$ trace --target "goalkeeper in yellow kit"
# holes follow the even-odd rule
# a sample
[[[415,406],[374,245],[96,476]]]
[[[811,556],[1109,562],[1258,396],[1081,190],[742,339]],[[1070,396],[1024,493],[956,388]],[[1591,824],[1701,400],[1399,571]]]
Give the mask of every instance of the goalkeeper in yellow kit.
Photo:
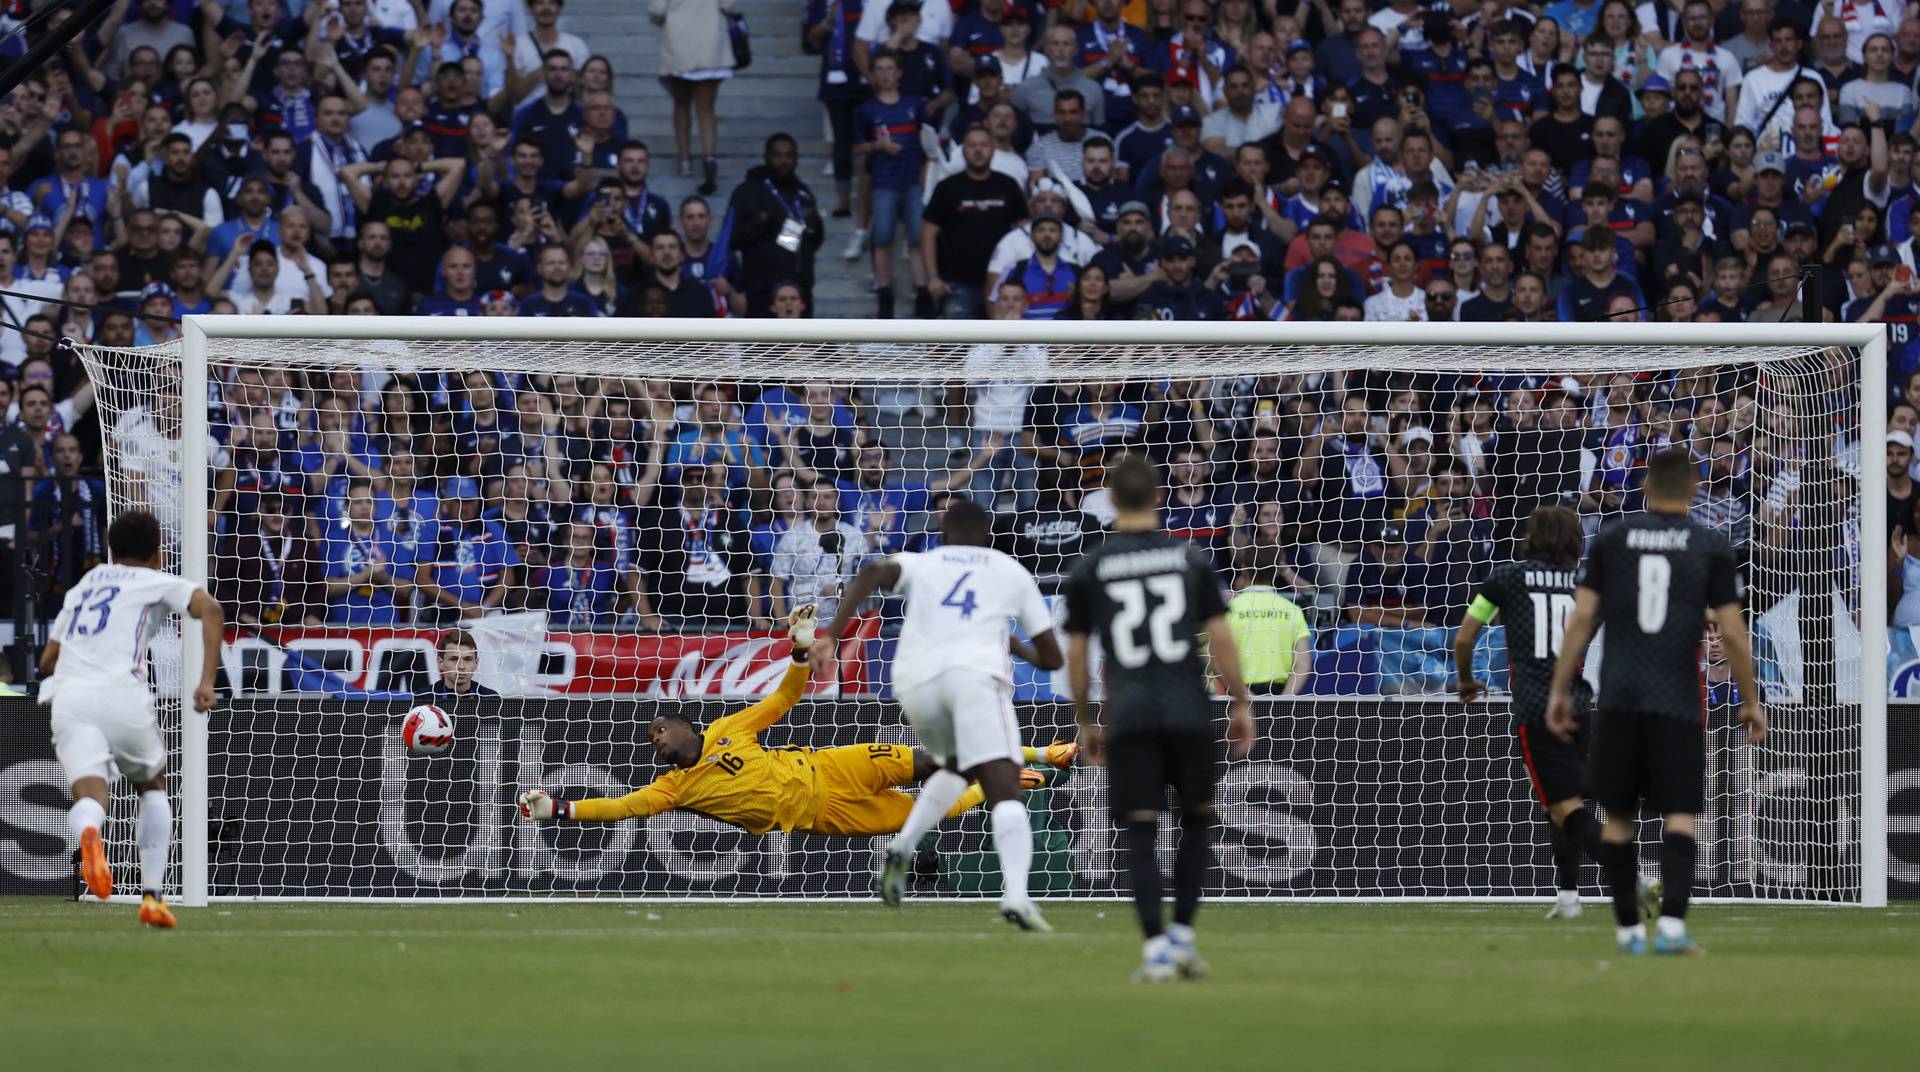
[[[681,809],[702,814],[758,835],[773,829],[849,837],[877,836],[899,832],[916,799],[896,788],[929,777],[938,767],[929,754],[901,745],[874,743],[822,749],[789,746],[766,750],[757,737],[799,702],[809,678],[808,655],[815,633],[815,607],[797,608],[790,619],[792,662],[775,693],[741,711],[717,720],[702,733],[678,711],[656,715],[649,727],[649,738],[657,754],[676,768],[624,797],[559,800],[539,788],[521,793],[518,809],[525,819],[609,822]],[[1078,745],[1066,742],[1025,750],[1028,762],[1044,761],[1060,770],[1071,765]],[[969,787],[947,815],[953,818],[984,800],[978,784]],[[1022,788],[1038,788],[1045,780],[1037,771],[1022,771]]]

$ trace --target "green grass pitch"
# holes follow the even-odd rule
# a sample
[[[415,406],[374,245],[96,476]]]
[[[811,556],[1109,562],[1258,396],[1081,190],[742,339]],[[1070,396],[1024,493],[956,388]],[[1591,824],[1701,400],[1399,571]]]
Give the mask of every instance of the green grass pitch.
[[[1127,904],[1055,903],[1046,908],[1059,933],[1027,936],[996,920],[990,903],[833,904],[231,905],[182,912],[175,932],[140,929],[132,906],[0,899],[0,1065],[21,1072],[119,1065],[141,1069],[580,1069],[1151,1069],[1771,1069],[1912,1067],[1920,1032],[1920,905],[1877,910],[1709,905],[1695,910],[1694,932],[1712,954],[1698,959],[1626,958],[1613,952],[1610,916],[1596,904],[1580,922],[1543,921],[1541,905],[1207,905],[1199,927],[1213,979],[1146,988],[1128,983],[1139,950]]]

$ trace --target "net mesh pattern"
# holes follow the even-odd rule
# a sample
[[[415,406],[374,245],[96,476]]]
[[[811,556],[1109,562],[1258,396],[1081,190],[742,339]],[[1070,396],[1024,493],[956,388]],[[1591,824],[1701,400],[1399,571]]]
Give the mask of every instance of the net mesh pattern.
[[[963,494],[994,510],[996,544],[1028,565],[1048,594],[1111,518],[1100,474],[1119,453],[1143,450],[1163,467],[1165,524],[1205,548],[1244,616],[1241,657],[1264,690],[1254,755],[1222,768],[1216,896],[1535,896],[1553,887],[1546,833],[1513,734],[1504,630],[1487,629],[1472,659],[1491,701],[1454,704],[1453,633],[1485,572],[1517,556],[1527,513],[1544,502],[1574,507],[1589,539],[1606,520],[1640,508],[1640,466],[1661,445],[1693,448],[1707,477],[1694,516],[1729,533],[1738,548],[1773,734],[1760,748],[1739,746],[1726,665],[1712,642],[1704,650],[1709,762],[1699,893],[1807,900],[1858,899],[1859,555],[1859,530],[1857,352],[1806,347],[1391,346],[387,341],[212,340],[207,399],[180,399],[180,347],[83,351],[103,415],[113,510],[149,506],[171,534],[206,527],[211,583],[233,627],[209,745],[211,886],[217,896],[433,897],[594,894],[795,897],[867,894],[880,840],[788,830],[754,836],[716,816],[680,812],[613,826],[532,827],[516,821],[514,796],[536,785],[567,797],[621,794],[663,773],[646,731],[659,711],[682,711],[703,725],[773,690],[785,666],[784,615],[803,601],[830,612],[850,575],[872,557],[937,545],[941,504]],[[902,603],[886,595],[860,611],[834,681],[819,681],[761,743],[819,749],[914,741],[889,684]],[[1037,766],[1035,892],[1059,895],[1124,893],[1125,860],[1107,813],[1104,770]],[[983,812],[946,821],[915,865],[922,894],[997,894],[1000,880]],[[1019,665],[1013,686],[1022,734],[1035,747],[1072,735],[1063,677]],[[405,709],[431,700],[453,713],[459,741],[447,756],[408,758],[397,733]],[[182,502],[180,407],[206,406],[211,503]],[[474,639],[484,695],[458,693],[436,645],[455,628]],[[163,723],[178,747],[178,639],[154,652]],[[1308,653],[1296,666],[1291,633],[1261,621],[1277,599],[1299,614]],[[132,866],[132,801],[116,797],[115,862]],[[884,808],[904,806],[906,784],[861,789]]]

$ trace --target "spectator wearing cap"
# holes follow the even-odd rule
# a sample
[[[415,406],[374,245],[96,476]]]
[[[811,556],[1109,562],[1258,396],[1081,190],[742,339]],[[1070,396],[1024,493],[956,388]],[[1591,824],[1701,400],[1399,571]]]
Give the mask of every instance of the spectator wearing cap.
[[[1753,187],[1749,198],[1737,210],[1733,240],[1737,249],[1743,242],[1742,233],[1750,231],[1752,216],[1762,209],[1770,210],[1778,230],[1783,231],[1785,226],[1794,222],[1814,223],[1814,218],[1807,205],[1794,197],[1788,187],[1786,158],[1778,152],[1763,152],[1755,155]],[[1763,252],[1770,252],[1770,248],[1763,248]]]
[[[1279,211],[1293,226],[1296,234],[1302,232],[1311,222],[1325,211],[1323,195],[1330,188],[1344,190],[1344,184],[1332,174],[1332,168],[1325,153],[1317,147],[1310,147],[1295,164],[1294,175],[1297,190],[1282,202]],[[1359,220],[1348,203],[1348,226],[1358,226]]]
[[[135,325],[135,346],[149,346],[171,341],[180,338],[179,326],[174,322],[174,291],[167,282],[156,281],[148,283],[142,290],[139,309],[141,314]]]
[[[1920,487],[1910,475],[1910,469],[1915,457],[1915,442],[1910,432],[1893,428],[1887,432],[1885,438],[1886,448],[1887,524],[1889,532],[1910,527],[1915,504],[1920,501]]]
[[[1074,266],[1061,259],[1060,248],[1065,226],[1060,216],[1049,211],[1034,213],[1027,226],[1033,252],[1026,259],[1011,266],[1001,278],[1018,281],[1029,296],[1025,319],[1054,320],[1066,306],[1078,276]]]
[[[1609,300],[1617,294],[1624,294],[1634,299],[1635,306],[1646,306],[1646,301],[1639,287],[1631,280],[1617,271],[1616,266],[1620,253],[1614,233],[1605,227],[1591,226],[1579,243],[1584,251],[1584,268],[1581,274],[1568,283],[1558,299],[1558,318],[1563,321],[1591,322],[1606,319]]]
[[[931,294],[943,304],[942,315],[950,319],[976,318],[983,311],[990,263],[998,240],[1027,216],[1026,200],[1017,182],[991,168],[994,149],[993,136],[978,126],[967,132],[961,146],[964,170],[940,180],[923,211],[922,254],[927,267]]]
[[[1322,212],[1289,245],[1285,263],[1289,271],[1296,269],[1315,256],[1331,255],[1363,279],[1369,276],[1376,257],[1375,245],[1368,232],[1353,228],[1354,210],[1345,190],[1333,179],[1321,191]],[[1314,222],[1325,220],[1334,226],[1329,253],[1323,254],[1314,252],[1315,247],[1309,237]]]
[[[1190,240],[1177,234],[1162,239],[1158,251],[1158,268],[1161,278],[1147,286],[1135,301],[1135,317],[1162,320],[1198,320],[1221,319],[1222,309],[1218,295],[1206,287],[1195,271],[1195,250]]]
[[[1084,76],[1099,81],[1106,103],[1105,129],[1118,131],[1137,121],[1138,111],[1132,97],[1134,76],[1144,72],[1153,52],[1153,41],[1145,30],[1122,19],[1127,5],[1123,0],[1093,0],[1093,18],[1076,32],[1077,62]]]
[[[481,617],[501,609],[521,562],[502,526],[481,519],[482,493],[477,479],[460,475],[442,482],[439,517],[425,526],[417,545],[413,582],[418,591],[422,624],[446,624]]]
[[[1073,66],[1079,50],[1073,29],[1059,24],[1049,30],[1044,39],[1044,51],[1048,62],[1046,68],[1014,88],[1012,101],[1030,116],[1053,116],[1055,95],[1061,90],[1070,89],[1079,93],[1086,105],[1086,121],[1094,127],[1105,128],[1104,94],[1099,84]]]
[[[1121,204],[1115,222],[1114,239],[1092,259],[1089,265],[1100,268],[1108,285],[1108,306],[1114,317],[1130,316],[1133,302],[1147,287],[1160,278],[1153,246],[1154,232],[1150,211],[1145,203],[1137,200]]]
[[[1137,187],[1153,163],[1165,149],[1173,143],[1173,132],[1168,113],[1165,84],[1158,72],[1141,69],[1130,78],[1131,103],[1135,113],[1134,121],[1121,129],[1114,136],[1116,167],[1121,179]]]

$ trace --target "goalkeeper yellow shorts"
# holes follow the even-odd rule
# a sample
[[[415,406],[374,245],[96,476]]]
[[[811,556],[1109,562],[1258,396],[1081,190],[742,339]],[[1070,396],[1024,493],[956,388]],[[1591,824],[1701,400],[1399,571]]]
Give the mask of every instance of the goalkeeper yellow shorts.
[[[875,836],[899,831],[914,803],[914,798],[894,788],[913,782],[913,750],[906,745],[864,744],[813,751],[810,757],[819,774],[821,799],[818,812],[807,832],[837,836]]]

